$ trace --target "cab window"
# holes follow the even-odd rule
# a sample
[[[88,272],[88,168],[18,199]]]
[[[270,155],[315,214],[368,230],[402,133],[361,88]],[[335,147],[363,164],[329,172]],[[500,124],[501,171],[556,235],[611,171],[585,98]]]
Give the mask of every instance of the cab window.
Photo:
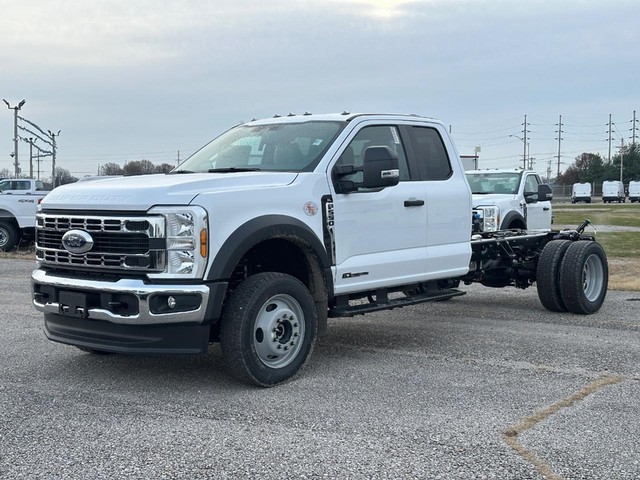
[[[442,139],[435,128],[412,126],[409,130],[413,149],[419,165],[423,170],[423,174],[428,181],[439,180],[446,180],[452,175],[453,171],[444,145]]]
[[[353,165],[356,167],[362,167],[364,159],[365,151],[368,147],[375,146],[387,146],[398,155],[398,161],[400,173],[400,181],[412,180],[412,176],[408,166],[405,152],[397,127],[393,126],[369,126],[360,130],[345,149],[336,163],[336,165]],[[357,172],[352,175],[346,176],[345,179],[358,183],[362,182],[362,172]]]
[[[536,175],[528,175],[526,178],[524,192],[527,193],[537,193],[540,182]]]

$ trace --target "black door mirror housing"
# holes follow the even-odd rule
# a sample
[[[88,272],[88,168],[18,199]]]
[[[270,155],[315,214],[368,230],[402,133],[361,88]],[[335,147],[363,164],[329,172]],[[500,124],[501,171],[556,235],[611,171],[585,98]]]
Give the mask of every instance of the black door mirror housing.
[[[362,187],[369,189],[383,188],[397,185],[400,179],[399,164],[397,154],[387,146],[372,146],[365,149],[363,167],[363,182]]]
[[[526,203],[535,203],[539,201],[549,201],[553,199],[553,194],[551,186],[547,184],[539,184],[537,192],[524,192],[524,198]]]

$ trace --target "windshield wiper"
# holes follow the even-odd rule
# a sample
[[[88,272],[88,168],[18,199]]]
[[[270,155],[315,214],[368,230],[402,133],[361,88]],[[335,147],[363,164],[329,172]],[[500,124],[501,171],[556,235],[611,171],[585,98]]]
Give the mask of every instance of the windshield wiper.
[[[170,174],[190,174],[195,172],[188,170],[174,170],[176,171],[167,172]]]
[[[260,171],[260,169],[259,168],[247,167],[228,167],[224,168],[215,168],[207,170],[208,173],[224,173],[245,172]]]

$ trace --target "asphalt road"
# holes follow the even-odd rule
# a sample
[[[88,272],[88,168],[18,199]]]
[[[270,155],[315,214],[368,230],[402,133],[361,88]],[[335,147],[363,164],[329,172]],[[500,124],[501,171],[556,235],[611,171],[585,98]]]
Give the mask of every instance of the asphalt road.
[[[42,317],[30,306],[30,261],[0,259],[0,321],[0,479],[152,478],[157,479],[244,478],[278,478],[579,479],[637,479],[640,475],[640,292],[610,292],[600,313],[590,316],[548,313],[538,302],[535,290],[467,288],[469,294],[452,300],[330,322],[329,334],[318,343],[308,366],[296,380],[269,390],[237,384],[226,374],[217,345],[202,356],[95,356],[47,340],[42,332]]]

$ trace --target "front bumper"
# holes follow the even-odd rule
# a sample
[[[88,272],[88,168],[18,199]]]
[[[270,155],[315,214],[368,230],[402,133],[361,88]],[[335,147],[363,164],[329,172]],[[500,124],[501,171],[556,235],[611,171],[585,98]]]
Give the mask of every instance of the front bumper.
[[[206,317],[206,309],[211,291],[207,285],[170,284],[147,284],[138,279],[121,279],[114,282],[62,277],[37,268],[32,274],[33,302],[36,309],[45,313],[59,314],[72,317],[106,321],[113,323],[135,325],[189,323],[202,324]],[[178,299],[178,305],[172,309],[164,306],[169,296]],[[75,301],[67,293],[80,295],[85,301]],[[185,299],[181,305],[179,299]]]
[[[32,272],[33,302],[36,309],[44,313],[44,331],[49,340],[99,351],[121,353],[206,353],[209,344],[211,323],[219,317],[226,284],[222,282],[205,285],[173,284],[146,284],[141,280],[123,279],[113,282],[62,277],[39,269]],[[166,301],[170,297],[174,297],[176,311],[170,311]]]

